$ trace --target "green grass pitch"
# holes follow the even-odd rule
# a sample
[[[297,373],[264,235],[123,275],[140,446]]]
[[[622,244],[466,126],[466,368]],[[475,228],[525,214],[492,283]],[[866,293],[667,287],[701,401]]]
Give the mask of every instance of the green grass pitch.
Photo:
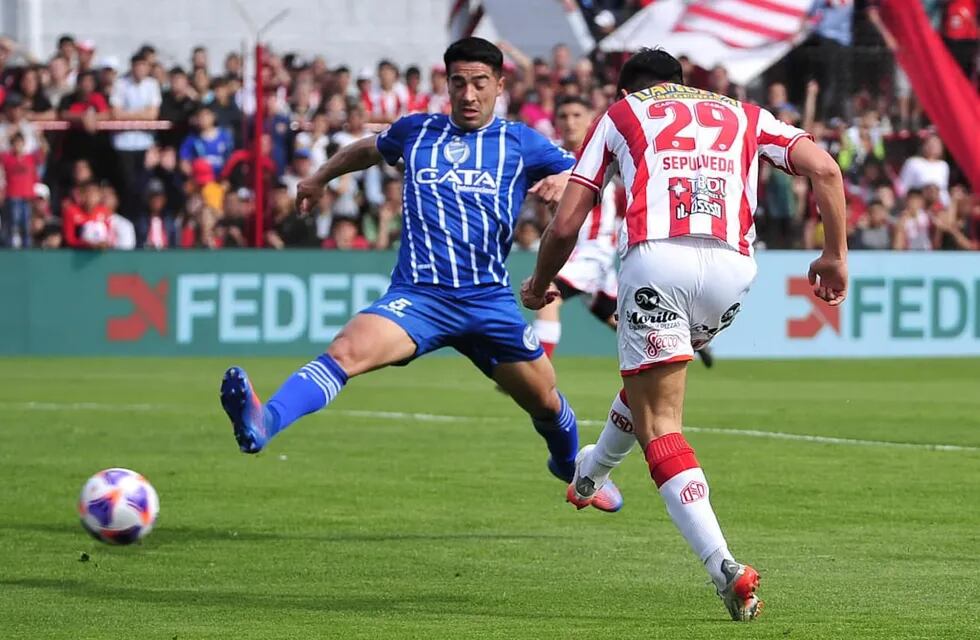
[[[216,396],[225,359],[132,359],[4,359],[0,369],[0,637],[42,639],[502,638],[671,638],[968,639],[980,636],[980,360],[773,362],[720,362],[712,372],[692,365],[685,422],[690,426],[828,436],[869,441],[961,445],[959,450],[777,439],[732,432],[700,431],[688,435],[712,484],[712,500],[735,555],[760,569],[766,611],[747,626],[730,622],[700,566],[671,524],[636,450],[616,475],[627,501],[622,513],[577,512],[563,501],[564,486],[545,472],[545,448],[521,412],[460,358],[433,358],[355,379],[331,408],[292,427],[257,458],[239,455]],[[162,502],[156,530],[138,547],[107,547],[87,538],[74,515],[77,493],[89,474],[109,466],[133,467],[154,482]],[[618,386],[614,361],[558,358],[559,382],[582,420],[601,421]],[[301,361],[241,358],[264,397]],[[593,441],[599,429],[594,421],[581,428],[583,443]],[[371,412],[428,414],[387,418]]]

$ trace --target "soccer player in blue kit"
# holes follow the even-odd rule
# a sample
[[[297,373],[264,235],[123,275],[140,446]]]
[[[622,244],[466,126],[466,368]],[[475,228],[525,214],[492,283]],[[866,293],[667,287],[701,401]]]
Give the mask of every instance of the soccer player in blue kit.
[[[450,45],[443,56],[449,79],[451,114],[415,114],[403,117],[380,135],[366,138],[340,150],[310,178],[298,184],[297,206],[307,209],[318,201],[327,183],[339,176],[373,166],[383,160],[392,165],[404,161],[404,217],[399,255],[386,294],[353,317],[322,354],[296,371],[264,405],[260,400],[243,368],[230,367],[221,384],[221,403],[231,421],[241,452],[257,453],[277,434],[301,417],[329,405],[351,377],[390,365],[400,365],[447,345],[466,356],[524,409],[549,449],[548,470],[567,484],[573,478],[578,443],[576,417],[564,396],[557,390],[554,370],[517,306],[504,264],[512,244],[515,222],[526,193],[532,193],[551,204],[559,201],[575,158],[529,127],[494,117],[494,103],[504,88],[502,52],[493,44],[480,38],[465,38]],[[622,494],[609,482],[591,505],[607,512],[621,509]]]

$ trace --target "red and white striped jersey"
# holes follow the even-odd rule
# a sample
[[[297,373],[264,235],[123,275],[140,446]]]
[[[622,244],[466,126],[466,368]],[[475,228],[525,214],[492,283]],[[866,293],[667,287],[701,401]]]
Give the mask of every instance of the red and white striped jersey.
[[[626,189],[626,221],[620,234],[620,251],[645,241],[690,235],[717,237],[744,255],[751,255],[755,232],[753,215],[757,205],[758,159],[760,155],[785,172],[795,175],[789,155],[797,141],[809,135],[802,130],[781,122],[765,109],[706,91],[667,82],[634,93],[612,105],[592,127],[570,179],[599,193],[605,180],[607,167],[615,160]]]
[[[367,114],[393,120],[407,113],[410,99],[407,88],[399,82],[391,90],[375,89],[367,93],[362,93],[361,100]]]
[[[625,210],[622,194],[623,188],[622,184],[617,181],[610,180],[603,188],[595,205],[588,214],[579,232],[577,246],[592,243],[611,249],[616,246],[616,238]],[[577,153],[577,158],[581,157]]]

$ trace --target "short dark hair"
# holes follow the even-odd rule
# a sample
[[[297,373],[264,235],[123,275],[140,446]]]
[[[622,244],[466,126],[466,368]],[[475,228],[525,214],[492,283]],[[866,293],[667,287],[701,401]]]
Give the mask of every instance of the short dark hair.
[[[70,43],[74,45],[75,41],[74,35],[69,34],[63,34],[58,38],[57,45],[59,49],[62,45]]]
[[[377,68],[379,72],[384,68],[389,68],[396,72],[396,74],[399,73],[398,67],[391,61],[387,59],[382,59],[378,64]]]
[[[138,52],[131,56],[130,61],[131,64],[135,64],[139,62],[148,62],[146,54],[141,52]]]
[[[147,43],[142,45],[141,46],[138,51],[145,55],[151,55],[156,53],[156,49],[154,46]]]
[[[906,191],[906,199],[913,196],[924,197],[923,189],[919,188],[911,188]]]
[[[405,72],[406,77],[414,75],[421,77],[421,71],[418,66],[412,65],[407,68]]]
[[[617,94],[624,90],[629,93],[641,90],[662,82],[669,82],[684,83],[683,71],[679,61],[667,52],[659,48],[653,49],[643,47],[629,58],[620,71],[617,89]]]
[[[594,108],[591,101],[581,96],[569,96],[559,100],[556,105],[555,112],[556,113],[563,107],[567,105],[579,105],[590,111]]]
[[[497,46],[485,39],[476,37],[467,37],[453,43],[446,49],[443,59],[447,72],[453,62],[475,62],[487,64],[493,71],[495,75],[500,76],[503,70],[503,54]]]
[[[187,74],[184,68],[178,65],[171,68],[168,73],[171,75],[181,75],[186,76]]]

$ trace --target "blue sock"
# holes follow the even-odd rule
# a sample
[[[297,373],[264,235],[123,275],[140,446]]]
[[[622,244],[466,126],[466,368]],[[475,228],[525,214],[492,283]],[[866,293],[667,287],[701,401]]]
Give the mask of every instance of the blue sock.
[[[558,471],[570,481],[574,473],[574,460],[578,450],[578,438],[576,417],[566,398],[559,391],[560,407],[558,413],[550,419],[544,419],[532,418],[535,429],[545,440],[551,456]]]
[[[273,395],[267,404],[266,428],[270,437],[283,430],[302,416],[322,409],[336,397],[348,380],[347,374],[329,354],[322,354],[301,368],[285,381],[278,391]]]

